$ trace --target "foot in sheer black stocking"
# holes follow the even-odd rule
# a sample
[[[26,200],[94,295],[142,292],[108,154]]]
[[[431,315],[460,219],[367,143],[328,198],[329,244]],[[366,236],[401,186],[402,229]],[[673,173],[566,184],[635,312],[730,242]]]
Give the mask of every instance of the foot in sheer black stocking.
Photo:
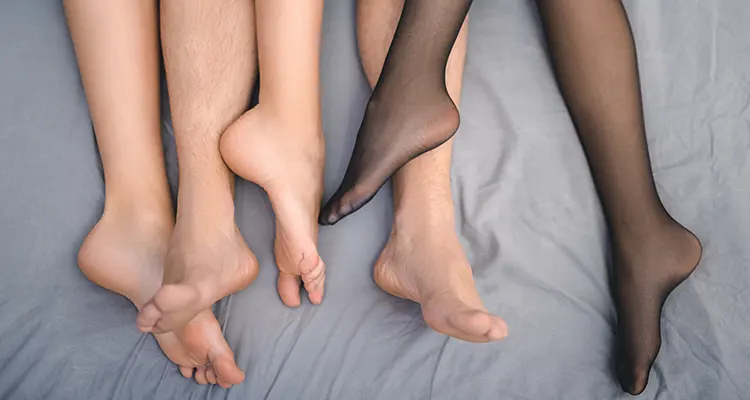
[[[646,232],[638,233],[634,232],[614,241],[613,256],[616,285],[616,302],[618,313],[617,340],[617,375],[623,390],[635,395],[641,393],[646,387],[651,367],[661,347],[660,320],[663,305],[670,293],[691,274],[698,264],[702,253],[700,242],[692,233],[670,218],[653,226]]]
[[[442,144],[453,136],[459,126],[459,115],[456,107],[448,95],[445,84],[445,73],[448,57],[470,6],[472,0],[406,0],[398,26],[380,77],[368,104],[349,165],[342,184],[323,209],[320,216],[320,223],[326,225],[333,224],[360,208],[372,198],[387,179],[411,159]]]
[[[635,47],[625,11],[620,1],[612,0],[587,0],[565,1],[537,0],[555,69],[558,82],[585,151],[608,223],[612,239],[618,316],[617,338],[618,344],[617,364],[619,381],[624,390],[632,394],[639,394],[645,389],[650,369],[658,353],[661,342],[660,321],[662,307],[667,297],[696,267],[701,255],[701,245],[692,233],[674,221],[663,207],[657,193],[650,166],[642,109]]]

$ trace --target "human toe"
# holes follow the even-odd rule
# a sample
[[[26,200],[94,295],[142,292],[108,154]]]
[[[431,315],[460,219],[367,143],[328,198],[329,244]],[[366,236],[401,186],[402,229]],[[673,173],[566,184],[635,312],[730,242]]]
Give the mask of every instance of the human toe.
[[[300,295],[300,277],[280,271],[277,281],[277,287],[279,295],[286,306],[295,308],[300,306],[301,302]]]

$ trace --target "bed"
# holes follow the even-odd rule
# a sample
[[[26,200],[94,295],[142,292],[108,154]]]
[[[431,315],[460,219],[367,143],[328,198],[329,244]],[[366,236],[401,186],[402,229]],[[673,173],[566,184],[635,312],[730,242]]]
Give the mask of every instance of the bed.
[[[462,124],[456,140],[452,177],[460,235],[486,308],[508,320],[510,335],[505,341],[479,345],[449,339],[425,327],[418,305],[386,295],[371,281],[372,266],[390,231],[391,187],[385,187],[367,207],[335,226],[321,228],[319,246],[328,266],[327,297],[322,306],[284,307],[276,294],[272,249],[273,217],[269,202],[261,189],[247,182],[237,183],[236,218],[243,234],[262,265],[259,277],[249,288],[218,303],[215,311],[247,380],[229,390],[185,380],[162,354],[153,338],[135,329],[135,308],[124,298],[89,283],[76,267],[77,249],[103,209],[104,185],[94,136],[60,2],[51,0],[9,0],[0,3],[0,399],[625,399],[612,375],[612,347],[616,316],[610,293],[606,228],[584,156],[551,73],[535,8],[530,0],[474,1],[462,104]],[[750,2],[743,0],[630,0],[626,4],[637,41],[650,149],[658,188],[668,210],[702,239],[706,251],[699,269],[667,300],[662,323],[664,343],[642,399],[750,399],[750,92]],[[326,1],[322,66],[324,128],[327,141],[326,196],[330,196],[342,178],[369,93],[357,56],[353,1]],[[163,128],[170,178],[176,182],[176,162],[171,125],[166,111]]]

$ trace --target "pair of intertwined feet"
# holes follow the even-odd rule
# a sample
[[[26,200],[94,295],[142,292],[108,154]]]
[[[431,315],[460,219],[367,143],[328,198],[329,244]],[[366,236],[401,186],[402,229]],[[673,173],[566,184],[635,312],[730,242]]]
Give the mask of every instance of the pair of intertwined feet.
[[[233,124],[221,138],[221,152],[226,164],[238,175],[259,185],[267,192],[276,216],[275,256],[279,272],[277,286],[282,302],[291,307],[300,306],[300,284],[305,288],[312,304],[322,303],[326,268],[316,249],[318,222],[333,223],[365,204],[391,175],[409,160],[447,141],[458,128],[458,112],[451,101],[400,117],[373,99],[369,104],[345,181],[320,215],[324,153],[324,140],[320,121],[302,121],[256,106]],[[166,355],[177,364],[187,378],[194,372],[198,383],[217,383],[226,387],[244,380],[210,307],[221,298],[245,288],[257,275],[258,264],[238,230],[230,209],[225,217],[201,221],[200,217],[180,216],[173,226],[171,215],[154,216],[145,211],[137,215],[105,214],[83,244],[79,261],[82,271],[95,283],[128,297],[140,310],[136,323],[143,332],[153,332]],[[374,280],[385,292],[420,303],[425,320],[434,330],[468,341],[483,342],[500,339],[508,335],[505,322],[485,310],[474,285],[471,269],[458,239],[451,219],[419,215],[410,220],[407,216],[393,225],[391,236],[374,267]],[[619,373],[624,389],[634,393],[642,391],[660,346],[659,324],[662,306],[669,293],[693,271],[701,255],[700,243],[691,233],[668,217],[644,233],[617,238],[615,245],[618,314]]]
[[[107,210],[85,241],[79,254],[79,266],[90,280],[131,300],[139,310],[137,325],[143,332],[153,332],[165,354],[180,367],[181,373],[188,378],[194,373],[198,383],[217,383],[225,387],[241,382],[245,376],[236,364],[211,308],[216,301],[249,285],[257,275],[258,264],[233,221],[233,209],[222,218],[180,214],[175,224],[171,214],[141,209],[130,213]],[[221,151],[227,165],[238,175],[263,187],[269,195],[276,217],[275,257],[279,270],[277,286],[282,301],[293,308],[300,305],[300,284],[304,285],[311,303],[321,304],[324,292],[325,266],[316,249],[324,157],[324,142],[320,120],[301,124],[257,106],[240,117],[222,136]],[[375,280],[386,292],[422,303],[426,322],[436,330],[462,339],[482,342],[505,336],[505,323],[486,312],[474,287],[471,270],[451,224],[423,226],[421,220],[396,227],[375,268]]]

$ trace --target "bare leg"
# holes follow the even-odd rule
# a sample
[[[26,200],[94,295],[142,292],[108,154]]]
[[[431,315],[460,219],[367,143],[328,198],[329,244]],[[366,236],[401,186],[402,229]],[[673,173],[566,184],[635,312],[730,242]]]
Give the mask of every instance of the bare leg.
[[[66,0],[64,4],[88,100],[104,170],[106,186],[105,210],[100,220],[84,242],[79,254],[79,264],[82,271],[94,283],[127,297],[140,309],[161,285],[163,265],[174,224],[171,201],[167,183],[160,136],[159,93],[159,52],[157,30],[157,2],[120,0],[103,3],[97,0]],[[171,360],[179,365],[184,376],[191,377],[194,367],[207,363],[206,354],[194,351],[201,347],[231,355],[218,323],[211,312],[207,312],[186,327],[186,336],[169,333],[155,335],[162,349]],[[185,346],[182,339],[188,339],[192,346]]]
[[[234,177],[222,161],[219,151],[219,136],[246,108],[255,74],[254,3],[242,0],[163,0],[161,18],[163,47],[180,171],[180,182],[175,230],[167,255],[164,273],[164,284],[139,314],[138,325],[142,331],[166,331],[183,326],[220,299],[247,286],[257,276],[257,262],[234,223],[233,187]]]
[[[394,196],[395,218],[390,239],[375,266],[374,277],[379,287],[393,295],[421,303],[426,322],[435,330],[464,340],[479,342],[501,339],[507,335],[507,328],[503,320],[488,313],[482,304],[475,287],[470,266],[455,232],[454,219],[454,206],[451,193],[450,174],[452,140],[408,162],[394,177]],[[374,87],[379,76],[403,7],[403,0],[359,0],[357,12],[358,42],[363,66],[370,85]],[[468,21],[465,21],[450,54],[445,78],[448,93],[455,104],[459,104],[467,40]]]
[[[618,315],[618,377],[624,390],[636,395],[645,389],[650,369],[661,345],[660,322],[662,305],[672,290],[691,274],[699,261],[702,247],[694,235],[672,219],[662,205],[655,187],[650,167],[643,117],[635,49],[626,13],[619,0],[542,1],[537,0],[546,31],[559,84],[585,150],[609,226],[612,239]]]
[[[261,83],[259,105],[248,111],[228,129],[221,141],[221,153],[228,166],[240,176],[261,186],[269,195],[276,217],[275,257],[279,269],[278,290],[281,298],[286,305],[294,307],[300,305],[300,279],[304,282],[310,301],[316,304],[322,303],[325,274],[325,266],[317,251],[318,215],[322,193],[322,181],[324,161],[324,142],[322,131],[319,78],[319,59],[323,0],[298,1],[294,0],[256,0],[256,7]]]

